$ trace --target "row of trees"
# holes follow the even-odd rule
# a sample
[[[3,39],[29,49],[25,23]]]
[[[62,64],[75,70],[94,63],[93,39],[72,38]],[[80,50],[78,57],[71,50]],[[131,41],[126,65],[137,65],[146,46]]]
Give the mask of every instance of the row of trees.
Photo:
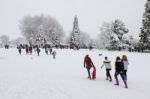
[[[29,42],[35,45],[43,45],[48,44],[52,46],[60,45],[64,45],[64,44],[69,46],[73,48],[90,48],[88,47],[93,46],[94,42],[93,41],[87,33],[82,31],[79,29],[78,20],[77,16],[74,17],[73,27],[72,31],[66,41],[64,40],[66,39],[65,36],[64,31],[62,27],[58,22],[57,20],[49,16],[46,16],[43,15],[39,16],[33,16],[35,17],[29,16],[25,16],[20,22],[20,29],[22,34],[26,39]]]
[[[112,50],[116,50],[120,48],[127,47],[124,45],[127,45],[127,40],[125,36],[124,35],[128,33],[129,30],[126,28],[124,23],[118,19],[113,22],[103,24],[100,29],[100,34],[97,39],[98,40],[91,39],[88,33],[81,31],[79,27],[79,24],[77,16],[74,17],[73,26],[72,30],[66,42],[64,42],[65,36],[62,26],[59,24],[57,20],[49,16],[46,16],[42,15],[40,16],[33,16],[35,17],[29,16],[25,16],[20,22],[20,29],[23,36],[26,40],[22,39],[24,38],[19,38],[10,42],[12,45],[16,44],[16,45],[23,42],[23,40],[26,44],[27,42],[34,45],[42,45],[49,44],[53,46],[57,45],[64,44],[68,45],[73,48],[94,48],[92,47],[101,48],[106,48]],[[8,42],[8,37],[4,36],[3,39],[3,44],[7,44]]]
[[[55,45],[60,45],[65,43],[66,44],[73,48],[94,48],[92,47],[101,48],[105,48],[110,50],[114,50],[123,49],[134,47],[136,46],[141,48],[144,49],[150,49],[150,0],[147,0],[146,4],[145,5],[145,11],[143,15],[142,25],[140,35],[139,34],[140,39],[138,40],[134,39],[133,36],[128,34],[129,30],[125,25],[124,22],[118,19],[115,20],[111,22],[104,22],[100,28],[100,34],[99,34],[97,39],[95,40],[91,39],[88,33],[81,31],[79,27],[79,22],[77,16],[74,17],[73,26],[73,28],[69,36],[66,41],[67,42],[64,42],[65,36],[64,31],[62,27],[57,20],[49,16],[43,16],[45,15],[37,16],[26,16],[20,21],[20,25],[19,25],[21,32],[23,36],[26,40],[28,42],[31,44],[38,45],[46,44]],[[8,37],[4,35],[0,37],[0,44],[7,44],[9,41],[9,37]],[[12,42],[17,44],[17,43],[21,42],[22,38],[18,38],[17,40],[11,41],[12,44]]]
[[[21,37],[15,38],[17,39],[10,40],[9,36],[7,35],[3,35],[1,36],[0,37],[0,47],[5,47],[6,45],[10,47],[16,47],[16,46],[21,44],[28,43],[25,38]]]
[[[129,31],[125,26],[125,24],[120,20],[118,20],[118,19],[113,22],[109,23],[105,23],[101,26],[100,30],[100,34],[96,41],[92,39],[91,39],[89,35],[85,32],[81,31],[79,27],[79,24],[77,16],[74,17],[72,32],[71,30],[71,32],[68,38],[67,42],[64,43],[68,45],[72,48],[94,48],[92,47],[106,48],[110,50],[116,50],[120,48],[124,48],[128,46],[127,45],[129,46],[129,40],[127,43],[127,40],[125,36],[123,36],[129,32]],[[20,23],[20,28],[23,35],[27,40],[28,42],[32,42],[32,44],[39,44],[37,45],[46,44],[57,45],[64,44],[63,40],[64,34],[64,32],[61,25],[57,22],[57,20],[48,16],[40,15],[42,16],[37,16],[33,17],[29,16],[24,17],[22,21]],[[96,43],[97,42],[99,43]],[[130,44],[131,46],[131,43]]]

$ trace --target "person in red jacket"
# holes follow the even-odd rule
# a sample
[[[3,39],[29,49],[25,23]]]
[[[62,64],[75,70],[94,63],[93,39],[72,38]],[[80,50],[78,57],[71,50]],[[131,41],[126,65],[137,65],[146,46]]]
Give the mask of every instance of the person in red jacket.
[[[88,56],[90,55],[86,55],[84,59],[84,68],[86,68],[88,72],[88,78],[91,79],[90,71],[91,67],[95,67],[90,57]]]

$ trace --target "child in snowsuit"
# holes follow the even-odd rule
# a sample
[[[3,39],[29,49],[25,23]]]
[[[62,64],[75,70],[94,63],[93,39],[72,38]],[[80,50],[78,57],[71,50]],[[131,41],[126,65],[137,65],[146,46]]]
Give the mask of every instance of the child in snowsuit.
[[[103,65],[101,67],[102,69],[104,65],[105,66],[106,72],[106,80],[110,79],[109,80],[111,83],[112,79],[110,72],[111,70],[111,60],[110,62],[106,56],[104,62],[103,60]]]
[[[48,56],[48,49],[49,48],[45,47],[45,52]]]
[[[118,77],[119,73],[125,85],[125,88],[128,88],[127,83],[125,79],[124,72],[123,73],[124,68],[123,63],[119,56],[116,58],[115,67],[115,75],[114,76],[116,80],[116,84],[114,85],[119,85],[119,81],[117,75]]]
[[[56,52],[55,49],[52,53],[53,57],[54,60],[56,57]]]
[[[94,65],[90,57],[88,56],[90,55],[86,55],[84,59],[84,69],[86,66],[86,68],[88,72],[88,78],[91,79],[90,71],[91,67],[94,67]]]

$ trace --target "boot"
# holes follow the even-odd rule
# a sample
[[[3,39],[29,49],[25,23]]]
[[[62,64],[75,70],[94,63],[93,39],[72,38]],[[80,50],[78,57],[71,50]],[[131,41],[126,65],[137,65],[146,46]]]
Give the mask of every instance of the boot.
[[[119,82],[117,77],[116,80],[116,84],[113,85],[119,85]]]
[[[112,79],[108,80],[111,82],[112,82]]]
[[[91,76],[89,76],[88,77],[91,81]]]
[[[108,81],[112,82],[112,80],[111,75],[109,76],[110,80]]]
[[[125,79],[127,82],[127,75],[125,75]]]
[[[125,88],[128,88],[126,80],[123,81],[125,85]]]

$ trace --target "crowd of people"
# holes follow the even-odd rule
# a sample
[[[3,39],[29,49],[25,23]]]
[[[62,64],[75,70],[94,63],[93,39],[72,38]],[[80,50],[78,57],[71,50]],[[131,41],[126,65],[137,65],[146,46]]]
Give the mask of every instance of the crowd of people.
[[[120,75],[123,82],[125,86],[125,88],[128,88],[127,81],[127,74],[128,66],[129,64],[128,59],[126,55],[122,55],[122,57],[121,59],[118,55],[116,58],[115,65],[115,70],[114,77],[116,81],[117,82],[113,85],[117,85],[118,86],[119,84],[118,75]],[[95,79],[96,77],[96,68],[93,63],[92,60],[89,55],[86,55],[84,59],[84,66],[87,70],[88,74],[88,77],[91,81],[91,79]],[[101,67],[102,69],[105,65],[106,75],[106,80],[110,80],[108,81],[112,82],[112,77],[110,72],[112,69],[111,61],[109,60],[107,56],[103,58],[105,59],[104,60],[103,63]],[[91,73],[90,74],[90,69],[93,68],[93,72]]]
[[[39,55],[40,57],[41,48],[38,46],[33,46],[35,47],[26,45],[24,47],[21,45],[20,44],[17,48],[20,55],[22,54],[22,50],[25,50],[27,56],[28,54],[32,55],[33,52],[36,52],[38,57]],[[56,51],[51,48],[50,48],[46,46],[43,48],[45,50],[45,54],[49,55],[48,54],[48,53],[53,56],[53,59],[57,58],[56,57]]]
[[[127,74],[128,66],[129,64],[128,59],[126,55],[122,55],[122,57],[121,59],[118,55],[116,58],[115,63],[115,70],[114,77],[116,82],[117,83],[113,84],[118,86],[119,84],[118,75],[120,75],[123,82],[125,86],[125,88],[128,88],[127,81]],[[84,64],[83,62],[84,68],[85,68],[87,69],[88,77],[90,80],[94,79],[92,80],[96,79],[96,68],[93,62],[92,61],[91,57],[87,54],[84,58]],[[41,49],[38,46],[34,47],[26,45],[23,49],[22,46],[18,46],[17,48],[20,55],[22,54],[22,50],[24,49],[26,53],[26,55],[28,54],[32,55],[33,52],[36,52],[38,57],[39,56],[40,56]],[[110,81],[111,83],[112,81],[112,77],[110,72],[112,69],[111,61],[109,60],[107,56],[105,56],[104,59],[103,63],[101,67],[101,70],[104,66],[105,67],[106,73],[106,80]],[[53,56],[53,59],[57,58],[56,57],[56,51],[51,48],[47,47],[42,48],[45,50],[45,54],[47,55],[49,54]],[[91,68],[93,68],[92,74],[91,72]],[[101,54],[98,55],[101,56]]]

